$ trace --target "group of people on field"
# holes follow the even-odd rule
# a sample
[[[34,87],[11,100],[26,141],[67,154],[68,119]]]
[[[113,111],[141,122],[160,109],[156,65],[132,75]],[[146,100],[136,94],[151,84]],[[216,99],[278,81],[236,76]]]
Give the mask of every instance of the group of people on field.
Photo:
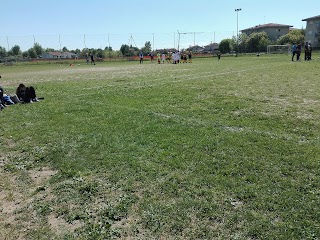
[[[302,46],[299,42],[298,44],[294,43],[292,46],[292,61],[294,61],[294,57],[296,56],[296,61],[300,61],[301,59]],[[311,43],[306,42],[305,46],[304,47],[304,54],[305,52],[304,60],[307,61],[311,60],[312,54],[312,48]]]
[[[91,65],[95,65],[95,62],[93,53],[88,54],[90,53],[86,53],[86,63],[89,64],[89,58],[91,62]]]
[[[185,53],[187,52],[183,52],[178,51],[174,52],[171,52],[167,53],[167,54],[163,52],[162,55],[159,51],[157,54],[157,63],[160,64],[164,64],[165,62],[174,64],[183,63],[192,63],[192,56],[191,52]],[[153,51],[150,55],[151,62],[153,62],[154,58],[154,54]]]
[[[38,102],[39,100],[36,95],[36,93],[35,88],[31,86],[29,87],[28,87],[21,83],[16,89],[16,93],[12,95],[10,94],[5,93],[3,88],[4,87],[0,86],[0,111],[9,105],[13,105],[19,103],[27,103]]]
[[[187,52],[183,52],[178,51],[174,52],[164,53],[157,52],[157,60],[158,64],[164,64],[165,62],[170,63],[176,64],[179,63],[192,63],[192,56],[191,52],[185,53]],[[143,54],[141,50],[139,53],[140,64],[143,63]],[[152,63],[154,60],[154,54],[152,51],[149,55]]]

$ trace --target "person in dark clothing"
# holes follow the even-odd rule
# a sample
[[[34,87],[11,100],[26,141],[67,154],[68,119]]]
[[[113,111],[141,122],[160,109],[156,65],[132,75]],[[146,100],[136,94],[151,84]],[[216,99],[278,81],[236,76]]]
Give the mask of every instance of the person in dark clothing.
[[[305,56],[304,60],[306,61],[309,60],[309,46],[307,41],[304,47]]]
[[[141,50],[139,53],[140,64],[143,63],[143,54]]]
[[[0,111],[5,107],[4,102],[3,96],[4,92],[3,88],[0,84]],[[1,79],[1,74],[0,77]]]
[[[292,46],[291,51],[292,49],[292,61],[294,61],[294,58],[296,54],[297,46],[295,42]]]
[[[192,54],[190,50],[188,54],[189,63],[192,63]]]
[[[302,48],[300,42],[297,46],[296,52],[297,56],[296,60],[297,58],[297,61],[300,61],[300,57]]]
[[[310,42],[308,47],[309,49],[308,60],[312,60],[311,56],[312,54],[312,47]]]
[[[94,64],[95,66],[95,62],[93,53],[90,54],[91,61],[91,65]]]
[[[217,53],[218,61],[220,61],[221,55],[221,53],[219,52]]]
[[[86,53],[86,57],[85,57],[86,59],[86,63],[89,64],[89,55],[90,54]]]
[[[25,102],[23,103],[27,103],[38,102],[39,101],[36,96],[36,93],[34,87],[30,86],[31,87],[26,87],[25,85],[21,83],[16,90],[16,94],[19,100]]]
[[[0,88],[0,110],[2,110],[5,106],[4,107],[3,93],[4,90],[3,89],[1,85]]]

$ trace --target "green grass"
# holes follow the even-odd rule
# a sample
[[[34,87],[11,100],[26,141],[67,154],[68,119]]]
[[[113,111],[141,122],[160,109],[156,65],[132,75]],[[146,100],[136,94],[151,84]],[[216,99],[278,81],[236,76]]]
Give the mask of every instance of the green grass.
[[[35,86],[39,97],[46,97],[42,102],[7,107],[1,114],[0,134],[2,169],[1,173],[6,180],[0,186],[7,198],[6,202],[15,202],[11,184],[15,186],[25,202],[10,215],[17,220],[10,223],[0,217],[0,229],[8,229],[1,234],[8,239],[15,239],[18,235],[30,239],[100,239],[113,238],[148,239],[320,239],[320,158],[320,101],[319,60],[316,54],[311,62],[292,62],[289,56],[265,55],[233,58],[195,59],[192,64],[158,64],[130,62],[126,63],[99,63],[95,66],[73,66],[54,64],[0,66],[2,84],[8,92],[12,93],[20,82]],[[38,187],[29,176],[31,170],[48,169],[58,170]],[[57,233],[50,223],[50,217],[64,221],[65,230]]]

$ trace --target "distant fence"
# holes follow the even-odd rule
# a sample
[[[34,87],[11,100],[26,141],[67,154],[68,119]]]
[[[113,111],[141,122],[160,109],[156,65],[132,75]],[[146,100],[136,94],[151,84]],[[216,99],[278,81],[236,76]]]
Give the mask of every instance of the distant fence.
[[[86,48],[105,49],[106,47],[110,47],[114,50],[120,50],[121,45],[125,44],[140,48],[144,47],[145,43],[148,41],[150,42],[153,50],[159,49],[170,48],[182,49],[197,45],[200,46],[205,46],[214,43],[219,43],[222,39],[234,37],[234,31],[214,32],[176,32],[166,33],[158,33],[112,34],[85,34],[63,35],[62,34],[56,35],[40,35],[18,36],[0,36],[0,46],[3,47],[9,51],[13,46],[18,45],[22,51],[26,51],[34,46],[35,43],[39,43],[43,49],[50,48],[57,50],[61,50],[65,47],[69,50],[82,49]]]
[[[51,59],[46,59],[38,58],[34,59],[28,58],[17,58],[8,57],[4,58],[0,58],[0,66],[13,66],[16,64],[21,64],[31,65],[52,64],[67,64],[71,66],[83,64],[87,64],[91,64],[90,61],[87,63],[86,59],[84,58],[77,58],[69,59],[71,58]],[[114,56],[110,57],[100,58],[95,58],[95,62],[121,62],[134,61],[138,62],[140,60],[139,56],[130,56],[132,57],[124,56]],[[204,58],[217,58],[217,54],[215,53],[196,53],[191,55],[193,59]],[[235,53],[230,53],[232,54],[222,54],[223,57],[235,57]],[[145,62],[151,61],[151,57],[147,55],[143,57]],[[153,61],[157,63],[157,57],[155,57]]]

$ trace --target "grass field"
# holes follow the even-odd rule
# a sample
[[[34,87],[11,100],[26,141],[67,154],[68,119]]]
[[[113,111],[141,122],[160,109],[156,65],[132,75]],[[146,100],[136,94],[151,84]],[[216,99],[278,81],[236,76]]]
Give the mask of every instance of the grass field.
[[[10,106],[0,112],[0,168],[0,239],[211,239],[320,239],[320,61],[317,54],[311,62],[291,62],[290,56],[255,56],[225,57],[218,62],[216,58],[206,59],[194,59],[193,64],[157,64],[132,62],[122,63],[99,63],[95,66],[86,65],[74,66],[54,64],[44,64],[0,66],[1,84],[9,93],[13,93],[20,82],[35,86],[38,96],[46,98],[38,103]]]

